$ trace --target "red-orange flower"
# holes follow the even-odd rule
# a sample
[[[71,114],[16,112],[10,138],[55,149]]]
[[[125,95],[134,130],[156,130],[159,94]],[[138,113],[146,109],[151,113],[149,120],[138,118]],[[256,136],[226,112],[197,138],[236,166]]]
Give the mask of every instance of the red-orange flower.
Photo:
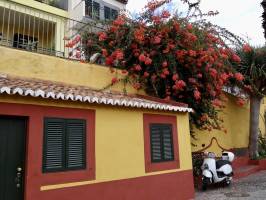
[[[146,57],[145,61],[145,65],[150,65],[152,62],[152,60],[148,57]]]
[[[162,64],[162,68],[163,66],[164,68],[168,66],[168,62],[166,61],[165,60]]]
[[[237,100],[237,105],[242,106],[244,106],[246,102],[245,101],[244,99],[240,98]]]
[[[108,54],[107,50],[106,49],[102,49],[102,55],[106,57]]]
[[[144,54],[140,54],[142,55],[139,55],[139,61],[144,62],[146,61],[146,56]]]
[[[235,54],[234,55],[233,53],[232,58],[233,61],[238,63],[242,61],[241,60],[239,56]]]
[[[124,53],[119,49],[118,48],[115,52],[116,58],[118,60],[122,60],[124,57]]]
[[[244,77],[241,73],[235,73],[235,76],[236,80],[241,81],[245,78]]]
[[[172,76],[172,80],[175,81],[179,78],[178,75],[179,74],[175,74]]]
[[[149,73],[148,72],[144,72],[143,76],[146,78],[149,77]]]
[[[197,100],[201,99],[201,93],[197,90],[195,90],[194,93],[194,98]]]
[[[107,39],[107,34],[104,32],[100,32],[99,35],[99,41],[103,41]]]
[[[125,20],[124,16],[119,16],[115,21],[114,19],[113,24],[117,26],[121,26],[125,24]]]
[[[252,49],[248,44],[244,44],[246,45],[243,45],[243,51],[246,53],[248,53],[252,51]]]
[[[162,18],[168,18],[172,15],[168,12],[170,11],[166,11],[166,10],[162,12]]]
[[[137,65],[133,68],[137,71],[141,71],[142,69],[140,65]]]
[[[161,42],[161,37],[157,36],[155,36],[153,42],[155,44],[160,44]]]
[[[111,83],[114,84],[118,82],[118,80],[115,76],[113,79],[112,77]]]

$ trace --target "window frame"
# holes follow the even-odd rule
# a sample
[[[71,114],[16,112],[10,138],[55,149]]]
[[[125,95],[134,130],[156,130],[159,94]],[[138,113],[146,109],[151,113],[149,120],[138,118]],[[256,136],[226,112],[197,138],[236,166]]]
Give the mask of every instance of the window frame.
[[[85,15],[86,17],[93,18],[93,0],[85,0]]]
[[[92,6],[92,19],[100,20],[101,18],[101,4],[99,2],[95,1],[93,1]]]
[[[67,172],[71,171],[80,170],[86,170],[88,164],[87,157],[87,142],[88,138],[87,129],[87,120],[85,119],[68,118],[50,117],[44,117],[43,120],[43,151],[42,160],[43,158],[42,165],[42,172],[45,173]],[[63,160],[63,167],[59,169],[49,169],[45,168],[47,145],[46,128],[46,124],[47,120],[62,120],[64,124],[63,129],[64,129],[63,142],[63,148],[62,152]],[[69,121],[83,121],[85,124],[84,133],[83,138],[84,136],[83,145],[83,154],[84,164],[80,167],[67,167],[67,160],[68,142],[67,123]]]
[[[110,19],[113,20],[117,19],[118,15],[119,15],[119,11],[116,9],[111,8]]]
[[[144,146],[145,168],[145,173],[160,171],[175,169],[179,169],[180,168],[179,157],[178,136],[177,127],[177,120],[176,116],[172,115],[168,115],[152,114],[145,113],[143,114],[144,142]],[[172,125],[172,141],[173,153],[174,159],[172,160],[160,162],[152,162],[151,142],[150,137],[151,139],[150,126],[152,124],[168,124]]]
[[[110,20],[111,18],[111,8],[105,5],[104,8],[104,19],[106,20]],[[108,16],[107,18],[107,14],[109,14]],[[107,13],[108,10],[109,13]]]

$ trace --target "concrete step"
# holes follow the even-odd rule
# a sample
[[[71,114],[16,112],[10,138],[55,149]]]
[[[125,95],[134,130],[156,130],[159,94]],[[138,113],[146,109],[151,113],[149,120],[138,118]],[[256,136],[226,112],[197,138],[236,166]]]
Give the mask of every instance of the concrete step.
[[[244,166],[238,167],[234,169],[234,178],[236,179],[245,177],[250,175],[260,170],[260,166],[258,165],[248,165]]]

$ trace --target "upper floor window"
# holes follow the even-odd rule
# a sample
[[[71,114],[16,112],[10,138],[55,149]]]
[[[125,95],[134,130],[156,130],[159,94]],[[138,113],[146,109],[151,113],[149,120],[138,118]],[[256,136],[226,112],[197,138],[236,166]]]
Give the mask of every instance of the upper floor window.
[[[92,15],[93,13],[93,18],[99,20],[100,18],[100,4],[96,2],[93,2],[93,10]]]
[[[91,17],[92,19],[92,11],[93,9],[92,4],[92,0],[86,0],[85,3],[85,15]]]
[[[47,4],[54,7],[65,10],[68,10],[68,1],[64,0],[36,0],[36,1]]]
[[[86,0],[85,3],[85,15],[91,18],[99,20],[100,18],[100,4],[97,2],[90,0]]]
[[[111,9],[111,19],[116,19],[118,16],[118,11],[117,10]]]
[[[105,6],[104,9],[104,15],[106,20],[112,20],[116,19],[118,15],[118,11],[114,9],[108,8],[110,7]]]
[[[50,172],[65,171],[79,169],[86,169],[86,120],[74,119],[50,118],[44,118],[44,129],[43,166],[43,172]]]

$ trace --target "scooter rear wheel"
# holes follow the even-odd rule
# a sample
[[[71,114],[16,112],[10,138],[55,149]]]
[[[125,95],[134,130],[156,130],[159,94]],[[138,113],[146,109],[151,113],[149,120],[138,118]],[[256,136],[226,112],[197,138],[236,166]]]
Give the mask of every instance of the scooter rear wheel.
[[[203,177],[202,182],[202,190],[205,191],[206,191],[208,186],[210,183],[210,179],[206,177]]]

